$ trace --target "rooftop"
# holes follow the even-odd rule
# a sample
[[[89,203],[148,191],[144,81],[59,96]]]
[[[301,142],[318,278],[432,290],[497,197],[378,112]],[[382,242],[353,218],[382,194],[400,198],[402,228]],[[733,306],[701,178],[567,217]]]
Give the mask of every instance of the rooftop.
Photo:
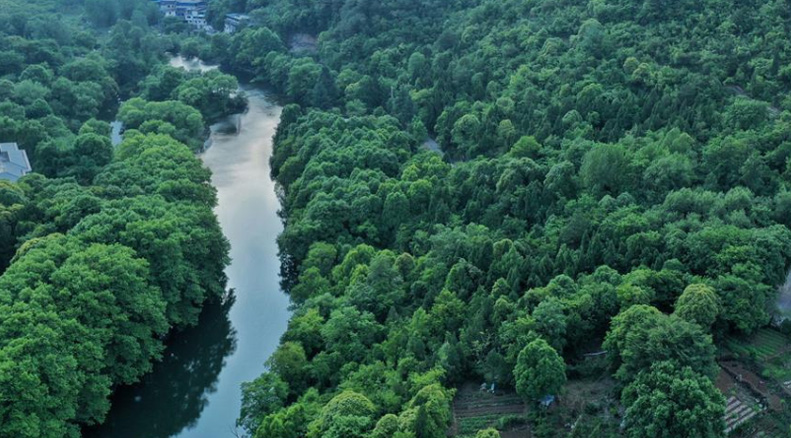
[[[0,143],[0,179],[12,181],[16,181],[21,177],[32,171],[32,168],[25,151],[19,149],[17,143]]]
[[[234,20],[246,20],[250,18],[249,16],[245,14],[235,13],[230,13],[226,15],[226,18]]]

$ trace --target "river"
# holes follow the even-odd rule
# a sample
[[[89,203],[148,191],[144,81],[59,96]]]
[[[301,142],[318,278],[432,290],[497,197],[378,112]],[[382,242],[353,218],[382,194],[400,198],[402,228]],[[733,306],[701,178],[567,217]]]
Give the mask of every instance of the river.
[[[280,287],[280,267],[276,238],[282,230],[282,221],[277,215],[280,206],[270,174],[269,160],[272,150],[272,138],[279,121],[281,109],[261,90],[243,85],[249,100],[249,111],[233,119],[240,131],[231,134],[216,124],[212,130],[210,146],[201,156],[204,164],[213,171],[212,183],[217,188],[219,201],[216,211],[223,232],[230,242],[232,261],[226,271],[234,297],[228,302],[206,306],[196,327],[171,335],[162,361],[155,364],[153,372],[144,377],[139,384],[118,389],[112,398],[112,407],[104,425],[85,431],[86,438],[219,438],[236,436],[235,423],[241,404],[241,383],[256,378],[264,369],[263,364],[276,348],[289,318],[288,299]],[[171,65],[204,70],[214,67],[175,58]]]
[[[791,319],[791,269],[787,274],[785,283],[779,288],[776,306],[777,313],[775,321],[780,322]]]

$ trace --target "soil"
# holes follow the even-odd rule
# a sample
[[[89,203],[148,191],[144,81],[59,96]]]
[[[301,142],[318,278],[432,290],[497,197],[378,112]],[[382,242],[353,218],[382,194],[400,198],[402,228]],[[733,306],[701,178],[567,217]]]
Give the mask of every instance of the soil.
[[[477,417],[516,415],[526,413],[527,407],[521,398],[513,391],[503,391],[499,390],[494,393],[480,390],[480,385],[469,381],[460,387],[453,404],[453,423],[450,433],[455,436],[458,432],[458,423],[461,419]],[[502,438],[523,438],[532,436],[527,428],[518,428],[513,430],[501,432]]]
[[[770,390],[765,380],[761,378],[750,370],[742,363],[735,361],[722,361],[720,365],[737,381],[745,385],[751,390],[766,400],[770,409],[776,412],[781,412],[783,407],[781,398]]]

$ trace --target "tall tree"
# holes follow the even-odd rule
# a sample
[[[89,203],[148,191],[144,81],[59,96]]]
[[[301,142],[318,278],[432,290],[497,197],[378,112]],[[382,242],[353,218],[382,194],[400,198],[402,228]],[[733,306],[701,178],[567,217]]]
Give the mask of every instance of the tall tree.
[[[708,378],[697,373],[690,368],[671,361],[662,361],[639,373],[634,381],[625,388],[622,395],[622,402],[626,408],[624,423],[627,436],[631,438],[717,438],[724,437],[724,422],[725,400],[723,396]]]
[[[517,391],[525,400],[535,401],[545,396],[559,394],[566,382],[565,365],[562,358],[557,353],[547,342],[540,338],[529,343],[519,354],[514,372]]]

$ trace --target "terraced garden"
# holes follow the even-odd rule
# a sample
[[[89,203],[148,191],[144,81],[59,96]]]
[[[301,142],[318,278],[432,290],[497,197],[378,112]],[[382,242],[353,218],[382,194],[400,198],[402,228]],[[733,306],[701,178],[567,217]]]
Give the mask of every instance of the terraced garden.
[[[741,395],[724,391],[728,400],[726,419],[731,436],[741,438],[762,438],[787,437],[791,419],[787,401],[791,399],[791,339],[779,331],[769,328],[765,328],[748,337],[731,337],[726,340],[721,356],[720,365],[732,376],[738,380],[738,385],[750,392],[770,409],[764,410]],[[718,377],[718,386],[722,390],[721,379]]]
[[[497,391],[493,393],[486,391],[482,391],[474,383],[468,383],[460,388],[454,401],[453,409],[454,419],[450,434],[463,438],[474,436],[477,431],[490,427],[511,428],[517,424],[524,422],[527,407],[518,395],[509,391]],[[524,429],[524,433],[518,436],[529,437],[529,431]]]
[[[768,328],[758,330],[754,335],[746,339],[734,337],[730,337],[726,342],[726,349],[733,353],[740,359],[751,359],[759,361],[765,361],[791,351],[791,344],[786,336],[776,330]]]

